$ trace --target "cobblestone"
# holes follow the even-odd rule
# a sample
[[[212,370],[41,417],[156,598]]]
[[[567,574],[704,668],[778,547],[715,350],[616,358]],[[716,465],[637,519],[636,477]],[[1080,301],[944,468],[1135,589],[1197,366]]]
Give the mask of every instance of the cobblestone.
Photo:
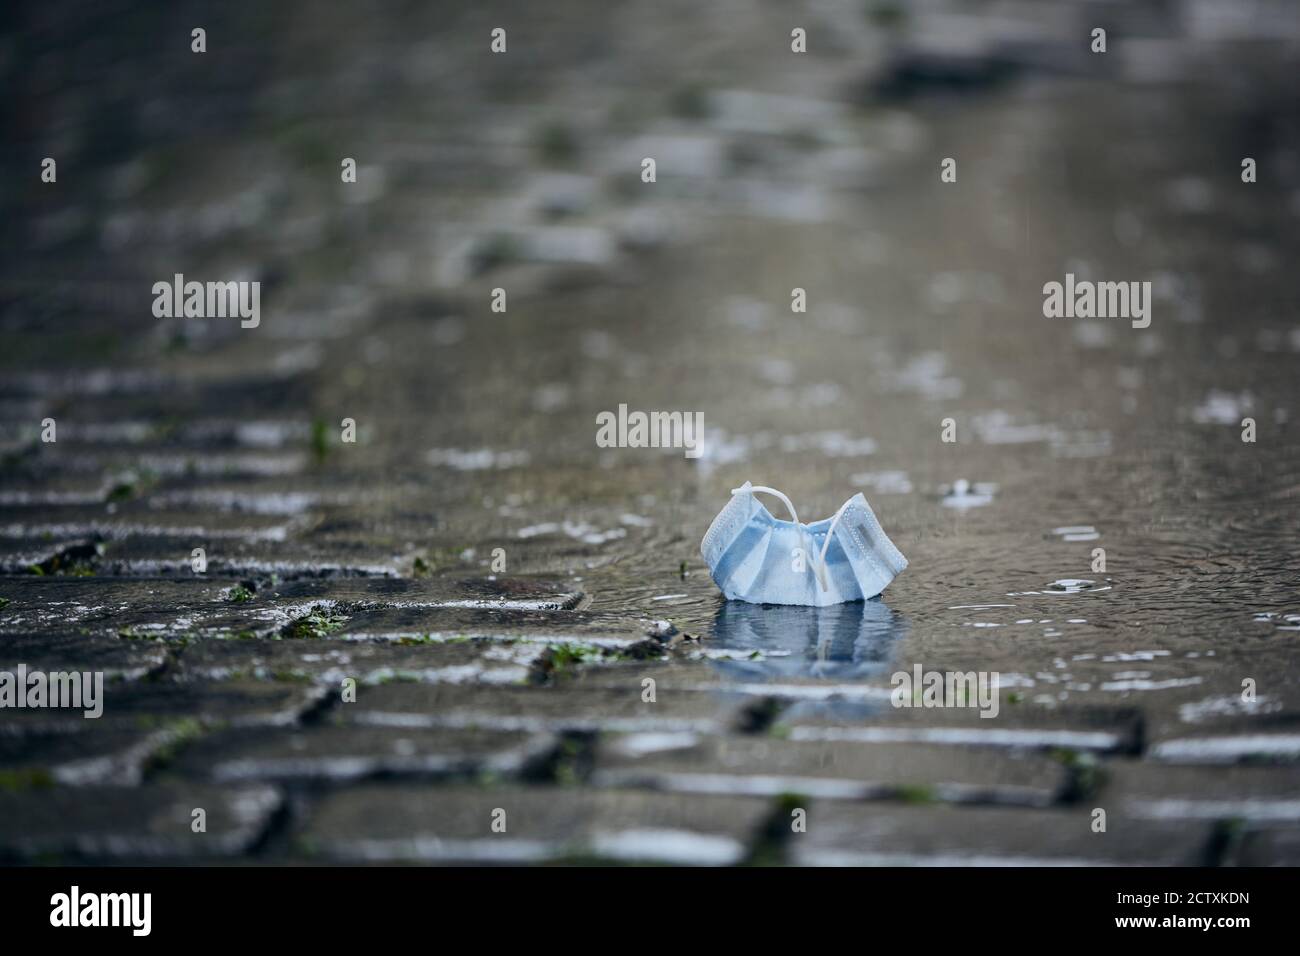
[[[592,779],[598,785],[648,787],[668,791],[776,796],[786,793],[851,800],[882,799],[1047,806],[1062,798],[1069,782],[1067,769],[1057,760],[1032,754],[988,753],[932,745],[864,744],[789,741],[750,737],[694,739],[642,733],[603,740]]]
[[[720,865],[744,862],[769,814],[766,801],[744,798],[547,788],[507,789],[444,789],[434,792],[408,788],[357,788],[324,800],[296,841],[298,849],[327,859],[356,862],[474,862],[515,863],[578,859]]]
[[[237,857],[247,855],[264,836],[283,803],[277,791],[267,787],[214,787],[162,785],[136,787],[31,788],[16,792],[0,792],[0,858],[45,863],[65,862],[195,860]],[[205,831],[196,833],[194,811],[203,809]]]
[[[1108,816],[1106,832],[1093,832],[1089,808],[1047,810],[928,807],[888,809],[872,804],[814,803],[807,807],[807,832],[790,836],[788,845],[795,863],[807,865],[1102,865],[1203,866],[1216,862],[1211,825],[1125,819]]]
[[[206,777],[218,783],[267,782],[308,782],[341,784],[374,777],[438,779],[481,776],[519,776],[532,767],[542,774],[558,743],[552,738],[522,733],[472,729],[399,729],[321,725],[269,737],[261,730],[233,730],[212,734],[188,746],[169,765],[169,770],[187,776]]]

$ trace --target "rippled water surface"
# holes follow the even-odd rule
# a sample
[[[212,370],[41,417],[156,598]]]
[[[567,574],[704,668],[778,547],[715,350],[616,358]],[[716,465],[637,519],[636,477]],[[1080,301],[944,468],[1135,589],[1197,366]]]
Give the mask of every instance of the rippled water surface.
[[[1002,99],[916,120],[945,124],[951,148],[981,161],[981,180],[944,193],[901,172],[895,189],[842,196],[838,216],[812,227],[724,218],[698,255],[662,264],[663,282],[652,295],[579,293],[531,341],[599,333],[617,345],[610,353],[564,360],[573,398],[538,426],[557,440],[538,454],[520,523],[569,519],[627,531],[595,548],[582,575],[598,619],[664,619],[703,639],[700,652],[737,680],[881,681],[898,662],[999,671],[1023,698],[1047,704],[1131,701],[1162,711],[1234,694],[1257,672],[1275,697],[1294,694],[1295,645],[1286,623],[1300,610],[1297,501],[1300,455],[1293,434],[1296,351],[1294,285],[1273,271],[1243,272],[1228,261],[1251,234],[1294,245],[1294,212],[1219,171],[1193,126],[1217,117],[1159,108],[1139,95],[1118,104],[1057,90],[1039,100]],[[698,540],[733,488],[747,480],[782,488],[805,514],[821,517],[861,489],[911,564],[878,601],[821,610],[724,602],[699,559]],[[655,450],[583,451],[580,423],[625,400],[634,408],[702,409],[710,440],[699,462]],[[1069,269],[1116,277],[1158,276],[1151,328],[1135,329],[1122,320],[1045,319],[1040,286]],[[1232,225],[1191,214],[1167,196],[1134,186],[1137,167],[1175,179],[1198,167]],[[792,286],[814,289],[807,315],[785,309]],[[1142,220],[1141,242],[1111,228],[1122,213]],[[582,302],[608,304],[597,325],[582,322]],[[997,197],[1015,226],[1002,233],[989,207]],[[530,366],[529,348],[516,342],[507,361]],[[1257,423],[1255,443],[1240,440],[1247,415]],[[940,440],[948,418],[956,424],[956,442]],[[1121,130],[1126,148],[1098,145]],[[645,520],[618,524],[629,509]]]

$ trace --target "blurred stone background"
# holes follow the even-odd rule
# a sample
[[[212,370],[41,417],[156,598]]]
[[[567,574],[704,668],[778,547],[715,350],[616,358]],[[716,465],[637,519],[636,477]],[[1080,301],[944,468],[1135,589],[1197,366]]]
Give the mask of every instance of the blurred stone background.
[[[1296,385],[1300,332],[1293,278],[1300,182],[1296,73],[1300,12],[1289,2],[629,2],[142,5],[53,1],[0,12],[0,242],[0,666],[105,671],[105,716],[0,709],[0,857],[10,862],[259,861],[1061,862],[1294,865],[1300,858]],[[699,537],[744,479],[783,488],[809,519],[823,517],[861,489],[912,566],[877,601],[820,610],[727,604],[699,560]],[[915,666],[1002,674],[1000,714],[889,706],[890,673]],[[1041,286],[1065,276],[1153,283],[1153,321],[1044,319]],[[619,407],[704,413],[706,453],[595,447],[595,415]],[[197,281],[259,280],[262,321],[154,318],[152,286],[179,273]],[[807,30],[808,53],[790,52],[792,28]],[[1093,28],[1107,29],[1107,53],[1089,52]],[[57,183],[40,182],[42,158],[57,159]],[[957,183],[939,182],[944,157],[957,159]],[[488,50],[496,26],[508,30],[506,54]],[[192,28],[207,30],[207,53],[190,52]],[[357,160],[357,183],[339,181],[344,157]],[[794,287],[807,290],[807,313],[789,311]],[[1242,183],[1242,158],[1257,160],[1258,182]],[[790,832],[792,810],[807,810],[807,833]],[[492,289],[507,290],[508,312],[491,312]]]

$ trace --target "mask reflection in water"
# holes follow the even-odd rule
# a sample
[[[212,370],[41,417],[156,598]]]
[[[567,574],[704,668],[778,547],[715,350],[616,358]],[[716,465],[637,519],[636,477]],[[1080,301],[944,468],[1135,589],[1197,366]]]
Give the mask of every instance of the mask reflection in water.
[[[895,646],[907,633],[908,623],[879,599],[816,607],[789,605],[762,605],[732,600],[724,601],[716,612],[710,649],[728,651],[741,659],[758,650],[764,660],[721,660],[714,662],[725,674],[748,680],[800,676],[832,677],[839,680],[876,677],[889,671]]]

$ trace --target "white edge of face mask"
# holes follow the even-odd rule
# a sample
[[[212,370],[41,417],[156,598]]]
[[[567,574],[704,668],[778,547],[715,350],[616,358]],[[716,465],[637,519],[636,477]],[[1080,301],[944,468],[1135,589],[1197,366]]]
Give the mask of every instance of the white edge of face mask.
[[[736,490],[728,501],[716,515],[710,524],[701,540],[700,547],[701,556],[707,564],[711,564],[707,550],[707,545],[712,537],[721,531],[724,523],[724,518],[730,519],[729,512],[735,507],[739,507],[738,499],[745,495],[753,501],[754,496],[748,489],[751,482],[746,482],[742,488]]]

